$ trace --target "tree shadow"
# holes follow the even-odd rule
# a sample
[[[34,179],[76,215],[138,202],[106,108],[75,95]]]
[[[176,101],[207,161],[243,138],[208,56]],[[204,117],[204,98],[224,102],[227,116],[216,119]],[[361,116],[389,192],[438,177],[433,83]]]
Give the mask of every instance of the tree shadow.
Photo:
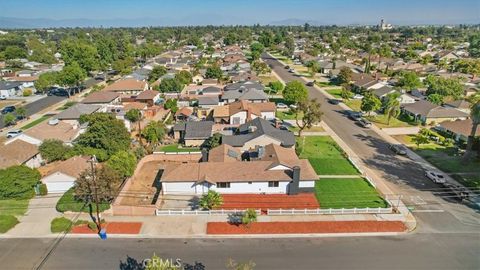
[[[193,210],[195,210],[199,209],[199,204],[200,198],[197,196],[193,196],[188,202],[188,206]]]
[[[126,261],[120,261],[119,269],[122,270],[141,270],[145,269],[142,262],[137,261],[136,259],[131,257],[127,255],[127,257]]]

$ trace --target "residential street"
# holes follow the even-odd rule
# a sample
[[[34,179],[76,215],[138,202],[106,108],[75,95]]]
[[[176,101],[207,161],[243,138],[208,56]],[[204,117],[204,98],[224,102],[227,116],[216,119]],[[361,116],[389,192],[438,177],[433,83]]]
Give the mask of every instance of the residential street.
[[[67,98],[65,97],[53,96],[45,96],[45,97],[35,101],[24,106],[27,112],[27,116],[30,116],[43,110]],[[2,128],[5,126],[3,120],[3,115],[1,115],[0,118],[0,128]]]

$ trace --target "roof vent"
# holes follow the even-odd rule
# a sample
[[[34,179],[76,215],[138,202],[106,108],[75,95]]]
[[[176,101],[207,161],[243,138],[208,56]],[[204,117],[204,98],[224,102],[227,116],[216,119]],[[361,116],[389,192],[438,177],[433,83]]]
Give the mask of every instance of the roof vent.
[[[248,129],[249,133],[252,133],[256,131],[257,129],[257,127],[255,126],[249,126]]]
[[[54,126],[58,124],[59,122],[59,120],[55,118],[54,119],[50,119],[48,122],[49,125]]]

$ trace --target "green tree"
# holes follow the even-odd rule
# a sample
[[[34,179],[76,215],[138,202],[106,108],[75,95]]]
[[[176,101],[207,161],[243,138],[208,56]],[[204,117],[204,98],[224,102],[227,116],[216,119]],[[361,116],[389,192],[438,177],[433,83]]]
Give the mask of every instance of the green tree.
[[[34,187],[40,180],[41,176],[38,170],[29,168],[23,165],[19,166],[14,166],[10,167],[0,170],[0,199],[28,199],[34,197]]]
[[[85,79],[86,75],[86,72],[75,62],[70,65],[63,68],[63,69],[58,75],[58,83],[64,86],[68,87],[79,86],[81,82]]]
[[[141,145],[142,143],[142,139],[141,132],[142,134],[141,126],[142,112],[138,109],[131,109],[125,114],[125,118],[133,124],[136,123],[138,124],[138,137],[139,139]]]
[[[391,118],[396,118],[399,116],[400,112],[400,101],[397,99],[401,96],[399,92],[388,93],[387,95],[384,102],[384,113],[387,117],[387,125],[391,124],[390,123]]]
[[[137,160],[135,155],[133,153],[125,151],[119,151],[110,157],[110,158],[106,163],[111,169],[115,170],[118,174],[124,178],[132,176],[134,171],[137,164]]]
[[[18,46],[9,46],[7,47],[6,47],[4,52],[3,52],[5,59],[9,60],[10,59],[26,58],[27,56],[26,50]]]
[[[364,97],[362,100],[360,108],[362,111],[366,112],[370,115],[371,112],[374,111],[378,110],[381,106],[382,105],[380,99],[371,92],[370,91],[366,91],[368,92],[365,92]]]
[[[302,82],[298,81],[294,80],[296,81],[291,81],[287,83],[283,92],[284,99],[288,102],[295,103],[295,104],[304,101],[306,101],[308,97],[308,91],[304,84]]]
[[[273,90],[274,93],[277,93],[283,90],[284,88],[284,86],[282,82],[278,81],[273,81],[269,83],[268,86],[271,90]]]
[[[51,88],[53,86],[58,83],[59,72],[46,72],[46,73],[42,73],[39,77],[34,83],[36,89],[41,92],[45,92]]]
[[[429,142],[429,137],[421,132],[418,133],[412,137],[412,142],[414,142],[417,146],[417,148],[419,148],[421,144],[425,144]]]
[[[164,108],[171,111],[174,115],[178,110],[177,99],[168,99],[164,104]]]
[[[353,73],[351,69],[347,67],[342,67],[339,72],[338,77],[337,75],[338,81],[342,84],[349,84],[352,79],[352,75]]]
[[[69,66],[76,62],[84,71],[88,72],[94,70],[99,67],[99,62],[98,53],[96,47],[83,40],[75,39],[71,38],[67,38],[62,41],[60,45],[60,50],[62,55],[62,59],[65,61],[65,66]]]
[[[220,193],[217,192],[213,190],[209,190],[208,192],[201,197],[199,201],[199,205],[202,209],[211,210],[222,205],[223,203],[223,199]]]
[[[206,140],[202,146],[202,148],[205,148],[209,150],[214,148],[220,145],[221,143],[222,135],[219,133],[214,133],[213,135]]]
[[[223,72],[219,66],[217,65],[213,65],[209,67],[208,67],[206,71],[205,76],[208,79],[221,79],[223,76]]]
[[[422,86],[422,81],[421,83],[420,79],[415,72],[413,72],[405,71],[401,73],[401,76],[398,81],[398,86],[404,88],[408,90],[412,90],[417,89]]]
[[[443,99],[444,97],[439,94],[435,93],[433,94],[431,94],[427,96],[427,100],[434,104],[441,105],[443,104]]]
[[[345,102],[351,99],[353,95],[352,91],[351,90],[351,86],[347,83],[343,83],[342,85],[341,94],[342,100]]]
[[[75,182],[74,189],[75,198],[83,202],[91,204],[96,203],[111,203],[118,193],[122,180],[121,175],[116,171],[108,166],[102,166],[99,168],[94,168],[94,172],[89,168],[81,173]]]
[[[164,78],[160,83],[159,87],[159,91],[164,93],[167,92],[169,93],[174,92],[181,92],[184,86],[178,79],[174,78]]]
[[[428,86],[427,91],[427,95],[434,94],[438,94],[444,97],[451,97],[457,100],[458,99],[462,98],[464,92],[464,88],[462,84],[459,79],[455,78],[444,78],[431,75],[428,75],[424,82]]]
[[[155,66],[150,73],[148,79],[149,82],[152,83],[159,79],[161,77],[167,74],[167,69],[163,66]]]
[[[254,61],[259,59],[262,53],[264,52],[265,48],[262,43],[254,42],[256,43],[252,43],[250,47],[252,60]]]
[[[48,162],[51,162],[59,160],[64,160],[68,158],[71,154],[72,152],[72,148],[64,144],[61,140],[55,139],[45,139],[39,148],[39,151],[43,159],[44,159]]]
[[[472,121],[472,125],[471,129],[470,134],[467,140],[467,144],[466,151],[464,155],[464,161],[468,162],[470,159],[472,155],[473,151],[473,146],[476,135],[477,136],[476,132],[480,123],[480,101],[477,101],[471,108],[470,117]]]
[[[271,72],[271,70],[269,66],[264,62],[258,61],[254,61],[252,64],[252,70],[256,72],[257,75],[262,74],[267,74]]]
[[[152,121],[147,124],[147,125],[143,130],[141,135],[145,138],[148,143],[154,146],[158,145],[157,144],[162,142],[166,134],[166,128],[164,124],[160,121]]]
[[[296,123],[299,128],[298,135],[300,138],[302,133],[305,128],[312,128],[316,124],[320,122],[322,117],[323,113],[320,108],[321,104],[315,99],[308,101],[303,101],[299,102],[297,107],[294,111],[295,113]],[[301,119],[299,119],[300,112],[302,115]]]
[[[185,85],[187,85],[191,83],[192,81],[192,74],[189,72],[185,70],[183,70],[181,71],[175,75],[175,78],[180,82]]]
[[[90,147],[90,148],[103,150],[110,156],[119,151],[128,151],[130,144],[130,135],[122,120],[116,119],[115,115],[106,113],[95,113],[88,115],[83,115],[80,119],[81,122],[88,122],[88,127],[85,133],[81,134],[76,141],[78,145],[85,147]]]
[[[14,125],[16,122],[16,118],[14,114],[10,113],[9,113],[5,115],[3,121],[6,127],[7,126]]]
[[[25,108],[26,107],[18,107],[15,112],[17,116],[21,119],[24,119],[26,116],[27,112]]]

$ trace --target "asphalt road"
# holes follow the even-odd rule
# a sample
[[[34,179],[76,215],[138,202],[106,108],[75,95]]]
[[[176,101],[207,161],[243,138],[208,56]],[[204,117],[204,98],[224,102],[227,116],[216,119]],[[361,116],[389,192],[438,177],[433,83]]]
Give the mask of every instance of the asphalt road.
[[[97,239],[64,239],[57,247],[46,261],[42,263],[45,255],[54,240],[36,239],[0,239],[0,260],[5,269],[34,269],[41,265],[43,269],[138,269],[144,259],[151,257],[153,253],[164,259],[180,259],[188,265],[201,264],[205,267],[196,269],[226,269],[225,265],[230,258],[238,262],[253,261],[256,265],[255,269],[450,269],[479,269],[480,265],[478,253],[478,246],[468,239],[473,237],[469,234],[446,234],[432,236],[423,234],[389,237],[356,237],[303,239],[299,238],[281,239],[110,239],[104,241]]]
[[[30,116],[43,110],[67,98],[65,97],[51,96],[47,96],[45,97],[40,99],[26,105],[25,104],[26,113],[27,111],[27,116]],[[3,115],[1,115],[0,118],[0,128],[6,127],[3,121]]]

